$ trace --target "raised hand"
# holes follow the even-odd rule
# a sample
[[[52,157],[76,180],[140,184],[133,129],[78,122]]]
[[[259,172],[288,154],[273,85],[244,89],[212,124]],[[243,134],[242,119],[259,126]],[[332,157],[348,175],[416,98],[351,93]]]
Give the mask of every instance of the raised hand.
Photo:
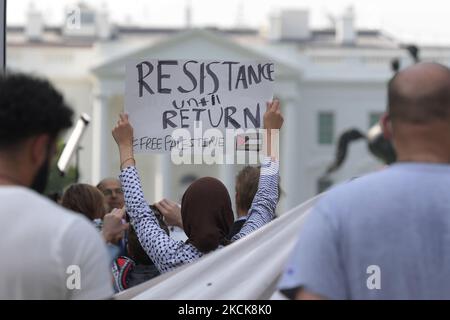
[[[104,216],[103,221],[102,234],[104,238],[107,243],[113,243],[115,244],[122,239],[124,235],[124,231],[128,229],[129,225],[128,223],[124,223],[125,207],[121,209],[114,209],[109,213]]]
[[[278,151],[279,135],[277,131],[282,127],[284,120],[280,108],[280,103],[278,99],[274,99],[276,100],[267,103],[267,109],[265,113],[263,118],[265,131],[266,151],[267,155],[274,159],[278,158]],[[277,132],[271,132],[275,130]]]
[[[281,129],[282,126],[284,121],[283,117],[281,114],[280,107],[280,103],[278,99],[276,99],[271,102],[267,102],[267,108],[263,118],[264,124],[264,129]]]
[[[127,113],[121,113],[118,120],[117,124],[112,131],[112,134],[117,144],[119,149],[121,165],[120,166],[121,169],[131,165],[135,165],[134,155],[133,148],[133,128],[129,122]]]
[[[129,122],[128,117],[128,115],[124,113],[119,114],[119,119],[116,126],[114,128],[112,132],[112,134],[115,140],[119,147],[122,146],[132,146],[133,138],[133,128]]]

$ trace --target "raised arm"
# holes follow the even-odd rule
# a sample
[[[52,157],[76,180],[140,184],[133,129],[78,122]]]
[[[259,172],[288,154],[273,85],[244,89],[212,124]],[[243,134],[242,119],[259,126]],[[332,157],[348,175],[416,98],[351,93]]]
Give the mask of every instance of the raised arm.
[[[172,239],[160,227],[156,217],[145,200],[140,179],[135,164],[132,142],[133,136],[133,129],[126,114],[121,114],[117,125],[113,131],[113,136],[117,143],[119,148],[121,165],[121,171],[120,178],[124,192],[125,201],[128,215],[143,248],[158,268],[160,272],[166,272],[186,263],[196,260],[202,254],[192,246]]]
[[[278,146],[271,140],[275,140],[284,121],[280,111],[280,105],[278,100],[274,100],[272,103],[268,103],[266,112],[264,115],[264,121],[266,152],[266,157],[262,160],[258,189],[249,211],[248,218],[244,224],[240,232],[233,237],[232,241],[240,239],[271,221],[275,216],[275,209],[278,201],[279,191],[278,185],[279,181],[279,173]]]

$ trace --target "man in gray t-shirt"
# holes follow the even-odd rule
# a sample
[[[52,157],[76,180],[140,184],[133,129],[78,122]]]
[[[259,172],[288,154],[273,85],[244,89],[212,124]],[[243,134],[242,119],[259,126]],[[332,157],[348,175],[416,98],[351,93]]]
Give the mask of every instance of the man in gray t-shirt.
[[[338,186],[327,193],[316,205],[302,228],[298,242],[286,267],[279,286],[282,292],[291,298],[306,299],[450,299],[450,70],[438,64],[422,63],[408,68],[396,75],[389,84],[387,116],[383,120],[384,133],[394,142],[397,155],[397,163],[380,171]]]

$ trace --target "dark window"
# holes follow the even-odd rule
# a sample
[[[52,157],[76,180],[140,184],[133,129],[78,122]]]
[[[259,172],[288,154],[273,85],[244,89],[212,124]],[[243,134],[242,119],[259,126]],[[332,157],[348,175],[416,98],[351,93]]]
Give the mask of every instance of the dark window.
[[[323,145],[324,144],[332,144],[334,139],[334,114],[331,112],[320,112],[318,116],[318,143]]]

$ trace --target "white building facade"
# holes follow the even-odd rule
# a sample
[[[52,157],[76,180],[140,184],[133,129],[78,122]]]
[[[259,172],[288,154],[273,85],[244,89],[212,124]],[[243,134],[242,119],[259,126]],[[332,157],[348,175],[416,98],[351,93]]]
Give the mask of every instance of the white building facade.
[[[118,175],[119,162],[118,153],[111,132],[124,103],[125,61],[135,58],[269,60],[274,61],[276,73],[275,96],[281,99],[285,121],[281,138],[281,186],[284,192],[279,209],[281,213],[315,195],[326,186],[320,179],[326,168],[334,160],[335,144],[340,134],[349,128],[356,128],[365,133],[384,111],[386,106],[386,83],[392,76],[391,61],[398,58],[402,67],[411,64],[412,60],[407,51],[396,41],[376,30],[355,30],[353,13],[349,11],[338,19],[334,28],[325,30],[310,30],[308,12],[300,10],[284,10],[272,17],[269,30],[265,32],[249,29],[220,30],[216,29],[163,29],[114,26],[108,23],[107,13],[81,7],[81,25],[74,29],[69,26],[47,28],[38,12],[30,12],[28,26],[7,28],[7,67],[12,70],[26,72],[48,77],[63,93],[78,115],[85,112],[94,119],[83,140],[80,155],[81,182],[96,184],[102,178]],[[243,165],[173,165],[168,155],[139,155],[136,158],[147,198],[151,203],[163,197],[179,200],[189,178],[212,176],[220,178],[227,186],[233,199],[234,193],[234,176]],[[326,183],[335,183],[374,170],[382,165],[369,153],[365,141],[351,144],[345,165]],[[420,51],[422,60],[439,62],[450,66],[450,48],[438,47],[422,47]]]

